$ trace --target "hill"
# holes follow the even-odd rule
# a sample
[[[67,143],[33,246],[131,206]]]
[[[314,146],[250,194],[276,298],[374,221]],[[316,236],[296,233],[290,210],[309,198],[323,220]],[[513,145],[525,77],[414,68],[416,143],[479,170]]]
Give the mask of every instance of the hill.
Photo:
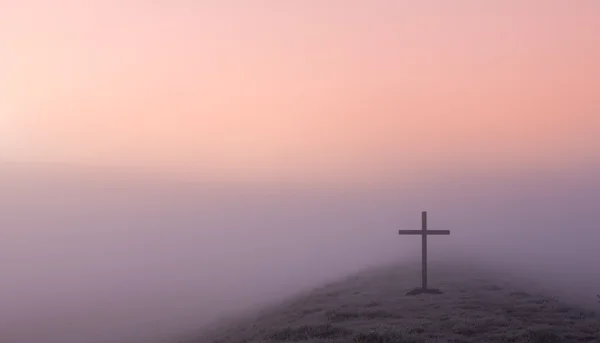
[[[367,270],[335,283],[329,284],[247,317],[223,323],[198,337],[181,341],[187,343],[197,343],[312,342],[400,343],[410,342],[600,342],[600,317],[596,312],[569,304],[556,297],[549,296],[542,286],[520,279],[515,279],[508,273],[495,273],[474,267],[460,266],[432,266],[430,270],[431,287],[440,288],[445,294],[435,295],[406,296],[406,293],[419,283],[420,270],[412,265],[396,265]]]

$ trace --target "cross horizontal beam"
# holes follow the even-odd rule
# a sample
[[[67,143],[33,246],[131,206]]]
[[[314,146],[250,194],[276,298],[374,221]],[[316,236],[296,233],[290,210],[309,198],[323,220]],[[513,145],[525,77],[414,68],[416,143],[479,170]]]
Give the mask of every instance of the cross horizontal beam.
[[[429,235],[450,235],[450,231],[448,230],[399,230],[399,234],[402,235],[424,235],[422,234]]]

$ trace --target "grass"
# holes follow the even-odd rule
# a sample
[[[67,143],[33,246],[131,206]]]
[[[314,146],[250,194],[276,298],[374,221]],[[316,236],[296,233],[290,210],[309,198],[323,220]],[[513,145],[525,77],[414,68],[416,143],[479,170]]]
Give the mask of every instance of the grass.
[[[444,342],[467,343],[472,342],[527,343],[578,342],[600,342],[600,316],[595,312],[583,309],[561,302],[559,298],[545,296],[533,286],[517,282],[511,283],[500,275],[491,275],[466,268],[448,267],[433,267],[430,272],[434,287],[442,290],[445,294],[435,295],[405,296],[406,292],[419,282],[419,269],[398,266],[367,271],[334,284],[328,285],[237,322],[231,322],[200,337],[189,339],[184,343],[281,343],[292,342],[315,343],[393,343]]]

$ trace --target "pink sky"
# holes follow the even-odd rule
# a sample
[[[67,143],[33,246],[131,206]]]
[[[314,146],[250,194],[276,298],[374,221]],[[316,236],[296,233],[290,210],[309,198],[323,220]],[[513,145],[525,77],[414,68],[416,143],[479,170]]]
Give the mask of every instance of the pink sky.
[[[0,160],[47,161],[130,167],[189,173],[206,178],[237,181],[290,180],[372,179],[449,167],[512,169],[572,165],[600,158],[600,2],[593,0],[565,1],[359,1],[355,0],[251,1],[211,1],[9,0],[0,4]]]

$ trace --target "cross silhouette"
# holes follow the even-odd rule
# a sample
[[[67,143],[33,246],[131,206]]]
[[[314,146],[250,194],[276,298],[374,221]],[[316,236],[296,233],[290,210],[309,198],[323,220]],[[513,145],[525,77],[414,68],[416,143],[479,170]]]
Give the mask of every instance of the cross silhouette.
[[[442,292],[436,289],[428,289],[427,284],[427,235],[450,235],[450,230],[427,230],[427,212],[423,210],[422,215],[422,230],[399,230],[399,235],[421,235],[422,239],[422,287],[411,291],[406,294],[409,295],[417,295],[426,293],[431,294],[441,294]]]

